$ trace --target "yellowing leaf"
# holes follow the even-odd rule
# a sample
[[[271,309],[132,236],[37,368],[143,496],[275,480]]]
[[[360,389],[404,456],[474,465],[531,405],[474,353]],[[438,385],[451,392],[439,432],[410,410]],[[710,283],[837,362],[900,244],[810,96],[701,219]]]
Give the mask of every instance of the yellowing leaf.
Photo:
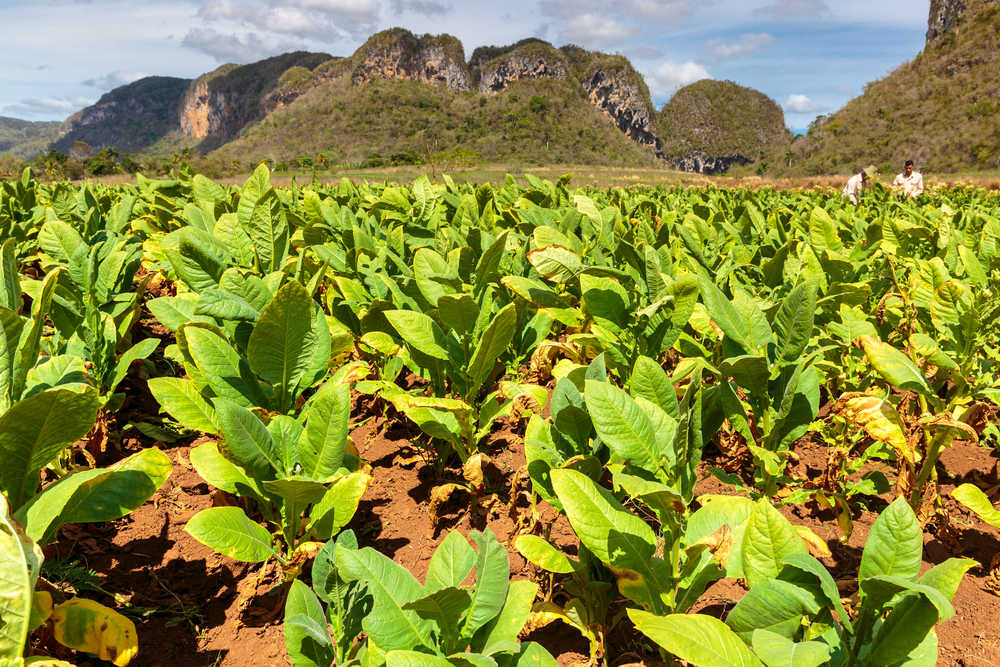
[[[805,542],[810,554],[817,558],[829,557],[832,555],[827,543],[808,527],[796,524],[795,529],[801,539]]]
[[[898,456],[906,460],[911,466],[914,462],[914,453],[908,445],[904,433],[902,422],[894,407],[889,403],[874,396],[862,394],[844,394],[834,407],[835,412],[854,425],[862,427],[869,436],[878,441],[887,443],[896,451]]]
[[[81,598],[73,598],[55,607],[52,614],[53,627],[55,639],[67,647],[93,654],[120,667],[126,666],[138,651],[137,634],[133,622],[121,614],[92,600]]]

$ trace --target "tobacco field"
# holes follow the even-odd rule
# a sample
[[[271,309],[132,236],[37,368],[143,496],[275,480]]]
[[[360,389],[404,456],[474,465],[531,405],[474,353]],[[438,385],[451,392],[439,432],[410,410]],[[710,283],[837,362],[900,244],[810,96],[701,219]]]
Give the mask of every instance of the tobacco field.
[[[182,170],[174,181],[139,178],[132,185],[39,184],[28,171],[0,190],[0,665],[241,665],[455,667],[646,664],[714,667],[991,665],[1000,662],[1000,526],[997,455],[1000,415],[1000,196],[971,186],[940,187],[911,203],[878,189],[855,208],[829,190],[578,188],[568,178],[474,185],[420,178],[408,185],[342,182],[274,187],[263,165],[239,188]]]

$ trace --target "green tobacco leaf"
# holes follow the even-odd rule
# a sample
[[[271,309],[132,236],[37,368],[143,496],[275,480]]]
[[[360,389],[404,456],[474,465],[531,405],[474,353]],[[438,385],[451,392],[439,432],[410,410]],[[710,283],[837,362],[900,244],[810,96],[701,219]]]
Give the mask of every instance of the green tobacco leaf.
[[[663,561],[653,557],[657,542],[653,531],[643,520],[629,512],[607,491],[581,473],[568,469],[553,469],[551,473],[552,484],[574,530],[582,542],[599,560],[614,568],[618,577],[619,590],[628,598],[661,612],[667,610],[661,596],[673,589],[669,569]]]
[[[859,570],[859,581],[878,575],[891,575],[912,579],[919,575],[923,544],[922,533],[916,515],[904,499],[898,498],[881,513],[873,525],[865,545]]]
[[[540,537],[532,535],[519,535],[514,542],[514,548],[527,560],[533,564],[549,572],[564,574],[568,574],[574,571],[573,564],[565,554]]]
[[[309,368],[316,334],[313,328],[313,301],[304,287],[297,282],[291,281],[283,286],[260,315],[247,344],[247,357],[254,372],[267,381],[277,390],[279,411],[288,413],[294,405],[297,387]]]
[[[995,527],[1000,528],[1000,511],[996,510],[985,493],[976,486],[970,483],[963,483],[952,492],[952,496],[960,503],[975,513],[985,522]]]
[[[533,602],[537,594],[539,585],[530,581],[520,580],[510,582],[504,606],[496,617],[476,633],[472,643],[472,650],[481,652],[488,655],[501,646],[516,643],[519,634],[524,627],[530,616]]]
[[[510,343],[513,338],[517,321],[516,305],[509,304],[499,311],[484,331],[477,345],[469,362],[468,371],[470,379],[470,395],[476,393]]]
[[[3,583],[3,593],[0,597],[0,659],[16,659],[22,657],[30,628],[30,621],[34,588],[43,558],[41,549],[23,534],[10,515],[10,509],[4,495],[0,493],[0,579]]]
[[[306,528],[308,533],[321,540],[328,540],[348,524],[355,513],[362,497],[368,488],[372,478],[364,472],[355,472],[341,477],[326,491],[310,512],[310,520]]]
[[[662,467],[666,452],[657,450],[658,439],[653,423],[635,400],[629,394],[609,383],[590,380],[586,380],[584,395],[587,409],[591,416],[595,429],[600,437],[616,456],[641,469],[655,471]]]
[[[407,345],[421,353],[433,358],[446,361],[450,359],[445,334],[433,319],[424,314],[409,310],[389,310],[382,313]]]
[[[792,554],[804,554],[808,552],[806,544],[799,536],[792,524],[773,507],[767,499],[760,499],[749,519],[744,536],[742,553],[744,574],[751,588],[761,581],[777,577],[782,567],[783,558]]]
[[[612,278],[602,277],[584,274],[580,276],[581,302],[588,316],[612,323],[622,330],[629,325],[630,311],[629,295],[618,281]]]
[[[830,657],[830,647],[824,643],[815,641],[794,642],[787,638],[766,630],[755,630],[752,636],[752,645],[754,650],[767,667],[818,667],[827,663]]]
[[[41,392],[16,403],[0,417],[0,458],[5,462],[0,468],[0,490],[6,493],[13,507],[18,508],[33,496],[39,483],[39,471],[56,457],[63,448],[86,435],[94,424],[99,403],[98,396],[92,388],[80,390],[56,389]]]
[[[108,387],[109,391],[113,391],[121,382],[125,378],[132,363],[138,360],[145,359],[158,347],[161,339],[155,338],[148,338],[137,343],[121,354],[115,366],[113,375]]]
[[[19,312],[21,305],[21,291],[16,255],[17,241],[13,238],[8,238],[0,247],[0,308],[5,308],[15,313]]]
[[[320,601],[310,588],[297,579],[292,581],[285,604],[285,621],[283,625],[286,647],[290,660],[295,667],[329,667],[336,659],[335,653],[331,638],[327,630],[327,621]]]
[[[736,496],[716,496],[705,502],[689,518],[683,539],[683,546],[689,546],[711,535],[724,526],[729,526],[732,544],[725,570],[728,577],[737,578],[744,578],[742,553],[744,536],[749,519],[755,509],[755,504],[748,498]]]
[[[578,275],[583,270],[583,265],[579,256],[570,249],[560,245],[550,245],[529,251],[526,255],[527,259],[541,276],[553,282],[561,284],[568,282]]]
[[[338,544],[335,555],[336,569],[345,581],[361,581],[367,584],[369,592],[373,598],[373,607],[362,624],[369,638],[382,650],[391,651],[423,646],[430,648],[434,646],[430,636],[431,624],[413,612],[403,609],[404,605],[425,595],[425,590],[406,569],[369,547],[360,550],[343,548]]]
[[[746,641],[750,641],[752,635],[759,629],[767,630],[792,640],[801,628],[803,616],[817,614],[819,609],[809,592],[791,583],[777,579],[763,579],[751,587],[750,591],[746,593],[727,615],[726,623]]]
[[[171,471],[171,460],[158,449],[148,448],[121,461],[108,468],[85,470],[70,475],[49,486],[18,511],[17,517],[25,525],[28,536],[42,544],[52,540],[61,525],[69,523],[92,523],[110,521],[121,518],[146,502],[166,480]]]
[[[797,363],[811,338],[815,318],[818,287],[817,281],[810,280],[795,287],[783,301],[774,319],[773,326],[777,338],[779,359],[782,363]]]
[[[447,587],[431,592],[424,596],[403,605],[403,609],[416,612],[422,619],[431,621],[439,628],[441,643],[446,651],[455,647],[459,630],[458,625],[468,610],[471,602],[471,596],[467,590],[455,587]]]
[[[385,663],[386,667],[453,667],[452,663],[447,659],[443,657],[415,651],[407,650],[391,650],[386,653],[385,658]]]
[[[255,393],[251,383],[256,382],[256,378],[245,378],[241,368],[241,360],[239,354],[222,332],[209,325],[197,324],[185,324],[177,330],[178,346],[187,353],[205,383],[210,386],[215,395],[248,407],[255,405]],[[194,369],[189,369],[187,374],[197,381],[202,382],[195,375]]]
[[[150,378],[147,383],[151,393],[163,409],[186,429],[211,434],[219,432],[215,410],[198,391],[194,383],[189,379],[169,377]]]
[[[448,587],[460,586],[471,572],[476,563],[477,555],[464,536],[457,531],[451,531],[439,545],[432,556],[425,579],[425,588],[429,591],[433,591]]]
[[[327,381],[307,403],[305,428],[298,446],[299,454],[305,475],[315,479],[324,479],[335,473],[340,467],[343,461],[349,427],[351,402],[349,385]]]
[[[739,637],[724,623],[716,618],[700,614],[674,614],[659,616],[635,609],[628,609],[627,613],[637,629],[670,653],[699,667],[764,667]]]
[[[275,555],[270,534],[266,529],[250,519],[240,507],[214,507],[203,510],[190,519],[185,527],[185,531],[204,545],[225,556],[244,562],[262,562]]]
[[[933,567],[918,579],[918,583],[931,587],[937,590],[949,600],[953,598],[966,572],[978,564],[975,560],[967,558],[951,558]]]
[[[897,601],[888,615],[883,621],[872,640],[869,652],[866,657],[866,663],[876,667],[887,667],[898,664],[917,648],[939,620],[938,608],[923,596],[909,592]]]
[[[716,285],[709,278],[699,274],[699,285],[702,299],[710,317],[729,339],[738,345],[748,354],[753,354],[757,352],[750,340],[750,332],[748,324]]]
[[[640,396],[659,406],[662,410],[675,419],[679,417],[679,410],[676,392],[666,372],[651,358],[641,355],[635,362],[628,384],[630,394],[634,397]]]
[[[283,472],[283,455],[276,447],[271,435],[255,413],[229,400],[218,398],[214,402],[222,433],[224,437],[226,450],[231,453],[236,462],[244,468],[257,480],[273,479],[277,473]]]
[[[474,531],[469,534],[477,544],[478,548],[476,564],[476,580],[468,613],[461,629],[462,639],[470,640],[477,631],[498,615],[504,604],[507,594],[509,575],[509,558],[505,547],[501,545],[492,532],[487,528],[484,532]]]
[[[189,456],[191,463],[200,476],[207,482],[214,487],[236,495],[244,496],[249,495],[262,498],[263,494],[256,481],[249,477],[243,469],[223,456],[214,442],[209,442],[190,449]]]
[[[910,358],[892,346],[881,342],[869,336],[861,336],[860,340],[869,361],[878,373],[893,386],[898,388],[918,392],[928,396],[931,392],[923,375]]]

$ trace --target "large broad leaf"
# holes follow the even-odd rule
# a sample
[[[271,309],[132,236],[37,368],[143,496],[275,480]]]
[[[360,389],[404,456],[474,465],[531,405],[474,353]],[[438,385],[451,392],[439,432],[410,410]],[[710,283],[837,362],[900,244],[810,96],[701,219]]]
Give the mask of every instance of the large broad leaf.
[[[283,452],[279,451],[271,435],[255,413],[231,401],[220,398],[214,401],[222,433],[225,439],[225,447],[236,462],[244,468],[257,480],[273,479],[277,473],[285,473]]]
[[[816,309],[818,286],[817,280],[810,280],[795,287],[783,301],[774,319],[773,326],[777,339],[779,361],[785,363],[796,363],[811,339]]]
[[[891,575],[912,579],[919,575],[923,544],[922,533],[916,515],[904,499],[898,498],[883,511],[873,525],[864,549],[859,570],[859,581],[878,575]]]
[[[408,649],[423,646],[430,648],[434,645],[430,637],[431,624],[418,616],[415,612],[403,609],[404,605],[425,595],[425,590],[407,570],[370,547],[358,550],[342,548],[339,544],[334,557],[337,571],[345,581],[361,581],[367,584],[369,592],[373,598],[373,607],[362,625],[370,640],[383,650]]]
[[[286,213],[276,193],[271,189],[254,202],[248,218],[244,216],[245,208],[242,195],[238,212],[238,219],[252,241],[258,267],[262,274],[279,270],[288,254],[289,244],[289,228]]]
[[[869,652],[866,657],[866,663],[875,667],[887,667],[898,664],[922,643],[939,619],[939,609],[925,597],[915,593],[908,593],[897,599],[892,609],[883,621],[872,639]]]
[[[210,442],[191,448],[189,456],[192,465],[201,477],[207,482],[214,487],[236,495],[253,497],[263,499],[264,495],[262,490],[256,480],[247,475],[246,471],[222,455],[216,443]]]
[[[609,323],[620,329],[624,329],[628,326],[631,316],[629,298],[628,294],[618,281],[612,278],[596,276],[584,274],[580,276],[581,302],[587,314],[603,324]]]
[[[15,659],[22,655],[29,632],[33,593],[43,558],[41,549],[22,533],[20,527],[12,520],[6,498],[0,493],[0,581],[3,585],[0,601],[0,659]]]
[[[794,642],[787,638],[766,630],[755,630],[752,636],[752,645],[754,650],[763,661],[767,667],[817,667],[827,663],[830,657],[830,647],[824,643],[815,641]]]
[[[88,388],[81,391],[58,389],[41,392],[16,403],[0,417],[0,458],[5,462],[0,468],[0,490],[7,494],[13,507],[19,507],[32,497],[39,483],[39,471],[54,459],[63,448],[86,435],[94,423],[99,403],[98,396],[93,389]]]
[[[628,385],[630,394],[635,397],[640,396],[657,405],[670,416],[676,419],[679,415],[677,395],[668,375],[653,359],[641,355],[634,364]]]
[[[307,404],[305,428],[298,446],[299,455],[304,474],[315,479],[324,479],[335,473],[340,467],[343,461],[349,427],[351,402],[349,385],[329,381],[323,385]]]
[[[262,562],[275,555],[270,534],[266,529],[250,519],[240,507],[214,507],[203,510],[190,519],[184,530],[201,543],[221,554],[239,561],[250,562]]]
[[[0,391],[6,389],[8,402],[3,405],[8,406],[21,397],[29,370],[35,366],[38,360],[42,331],[52,304],[58,280],[65,273],[65,269],[54,269],[47,274],[38,293],[32,295],[34,299],[31,310],[31,317],[27,328],[23,330],[17,353],[17,358],[14,368],[13,380],[9,387],[0,387]]]
[[[443,588],[460,586],[471,572],[476,563],[477,555],[463,535],[457,531],[451,531],[439,545],[432,556],[425,579],[425,587],[429,593]]]
[[[470,379],[470,394],[477,392],[480,386],[484,381],[513,338],[517,321],[516,305],[509,304],[498,312],[485,330],[476,346],[468,367],[468,372]]]
[[[291,281],[283,286],[260,315],[247,343],[247,357],[254,372],[272,385],[276,390],[279,411],[286,412],[293,408],[297,387],[309,368],[315,340],[315,332],[313,328],[313,301],[304,287],[297,282]]]
[[[1000,527],[1000,512],[995,509],[993,504],[981,489],[974,485],[969,483],[964,483],[959,486],[952,492],[952,496],[960,503],[977,514],[985,522],[995,527]]]
[[[25,525],[28,536],[42,544],[51,541],[60,526],[69,523],[85,523],[111,521],[122,517],[145,503],[168,478],[172,469],[170,459],[158,449],[150,448],[133,455],[106,469],[94,469],[81,471],[64,478],[45,489],[17,512],[17,517]]]
[[[115,366],[113,374],[107,388],[109,391],[113,391],[124,379],[128,372],[129,368],[133,362],[147,358],[159,345],[161,339],[155,338],[147,338],[135,344],[119,356]]]
[[[717,286],[707,277],[699,274],[699,284],[703,302],[709,315],[723,333],[748,354],[754,354],[758,351],[751,342],[751,332],[748,324]]]
[[[306,584],[297,579],[292,582],[285,604],[285,621],[283,625],[286,647],[290,660],[295,667],[329,667],[336,659],[333,644],[327,628],[327,620],[318,597]]]
[[[808,552],[808,548],[791,523],[776,510],[767,499],[760,499],[749,519],[744,536],[742,553],[744,573],[748,583],[752,587],[763,580],[774,578],[778,575],[782,568],[784,558],[792,554],[803,554]]]
[[[869,361],[878,373],[893,386],[898,388],[917,392],[928,395],[931,391],[923,375],[910,358],[892,346],[881,342],[869,336],[861,336],[860,340]]]
[[[476,565],[476,581],[467,615],[461,630],[461,636],[470,641],[474,633],[494,618],[503,607],[506,598],[509,578],[509,560],[506,549],[496,538],[490,530],[486,528],[485,532],[472,531],[471,536],[478,546]]]
[[[445,335],[438,325],[431,318],[424,314],[408,310],[385,310],[383,315],[398,333],[405,343],[421,353],[435,359],[446,360],[450,358]]]
[[[318,540],[328,540],[349,523],[356,511],[360,501],[372,480],[371,476],[363,472],[355,472],[341,477],[326,491],[310,512],[310,519],[305,530]]]
[[[739,637],[724,623],[716,618],[700,614],[674,614],[659,616],[635,609],[627,609],[628,615],[638,630],[672,654],[699,667],[764,667]]]
[[[56,641],[75,650],[93,654],[119,667],[127,665],[138,652],[138,638],[134,623],[128,618],[114,610],[91,600],[77,597],[57,605],[53,610],[51,621]]]
[[[731,610],[726,619],[726,623],[748,643],[757,629],[767,630],[792,640],[801,628],[803,616],[819,613],[819,607],[808,591],[788,582],[777,579],[764,579],[755,584]]]
[[[164,410],[184,428],[210,434],[219,432],[215,410],[198,391],[194,383],[189,379],[169,377],[150,378],[147,382],[150,392]]]
[[[541,276],[553,282],[562,284],[568,282],[582,271],[583,265],[579,256],[568,248],[558,245],[551,245],[529,251],[526,255],[528,260]]]
[[[597,433],[615,456],[636,467],[653,472],[662,468],[666,452],[656,447],[660,441],[653,423],[647,414],[629,394],[607,382],[586,380],[584,394],[587,408]]]
[[[186,324],[179,328],[177,334],[178,346],[194,368],[187,368],[188,374],[201,387],[206,384],[216,396],[222,397],[247,407],[264,404],[256,378],[248,377],[249,369],[241,359],[237,351],[221,331],[209,325],[199,324]]]
[[[515,549],[529,562],[549,572],[564,574],[568,574],[574,571],[573,563],[564,552],[553,546],[547,541],[540,537],[525,534],[518,536],[514,542]]]
[[[85,247],[85,243],[78,231],[66,222],[59,220],[48,220],[41,228],[38,233],[38,245],[45,253],[63,265],[69,264],[71,259],[81,247]]]
[[[726,576],[736,578],[744,578],[742,553],[744,536],[748,521],[755,509],[755,504],[748,498],[736,496],[714,496],[702,502],[702,506],[689,517],[683,539],[683,546],[689,546],[710,536],[724,526],[728,526],[732,542],[725,568]]]
[[[5,411],[10,405],[13,397],[12,392],[17,365],[18,349],[26,320],[12,310],[0,306],[0,412]]]
[[[21,306],[21,291],[16,255],[17,241],[13,238],[8,238],[0,247],[0,308],[4,308],[17,313]]]
[[[472,651],[479,651],[488,655],[496,648],[515,643],[519,634],[530,616],[532,605],[538,590],[538,584],[530,581],[521,580],[510,582],[503,608],[495,618],[477,632],[472,643]]]
[[[654,558],[656,540],[653,531],[643,520],[629,512],[608,492],[583,474],[570,469],[556,469],[551,471],[552,484],[572,526],[582,542],[598,559],[613,568],[618,578],[619,589],[625,596],[658,612],[666,611],[662,596],[670,593],[674,585],[669,568],[664,561]]]

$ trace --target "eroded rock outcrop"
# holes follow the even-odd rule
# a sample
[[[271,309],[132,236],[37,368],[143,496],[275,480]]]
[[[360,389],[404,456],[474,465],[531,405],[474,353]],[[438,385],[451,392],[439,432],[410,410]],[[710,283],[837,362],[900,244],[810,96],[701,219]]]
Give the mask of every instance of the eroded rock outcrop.
[[[745,156],[737,154],[722,156],[713,156],[700,152],[695,152],[672,161],[673,166],[682,171],[704,174],[722,174],[726,172],[734,165],[745,165],[754,161]]]
[[[479,68],[479,89],[481,93],[488,94],[500,92],[517,80],[544,78],[566,79],[570,73],[565,56],[545,42],[535,41],[516,48],[482,64]]]
[[[310,78],[312,69],[330,60],[331,56],[321,53],[293,52],[246,65],[224,65],[192,82],[183,97],[179,112],[179,125],[183,134],[194,139],[224,141],[236,136],[244,126],[261,118],[280,104],[288,104],[306,89],[301,80]]]
[[[940,37],[954,29],[966,8],[964,0],[931,0],[926,39],[926,43],[929,45]]]
[[[652,110],[648,93],[639,82],[638,76],[631,67],[615,69],[598,67],[583,81],[590,103],[598,107],[625,134],[638,143],[660,148],[660,139],[653,133]]]
[[[406,30],[397,28],[375,34],[353,55],[354,65],[352,79],[355,84],[362,84],[373,78],[414,80],[423,83],[442,84],[454,90],[466,91],[470,89],[471,76],[464,60],[464,51],[460,41],[449,35],[425,35],[418,37]]]

